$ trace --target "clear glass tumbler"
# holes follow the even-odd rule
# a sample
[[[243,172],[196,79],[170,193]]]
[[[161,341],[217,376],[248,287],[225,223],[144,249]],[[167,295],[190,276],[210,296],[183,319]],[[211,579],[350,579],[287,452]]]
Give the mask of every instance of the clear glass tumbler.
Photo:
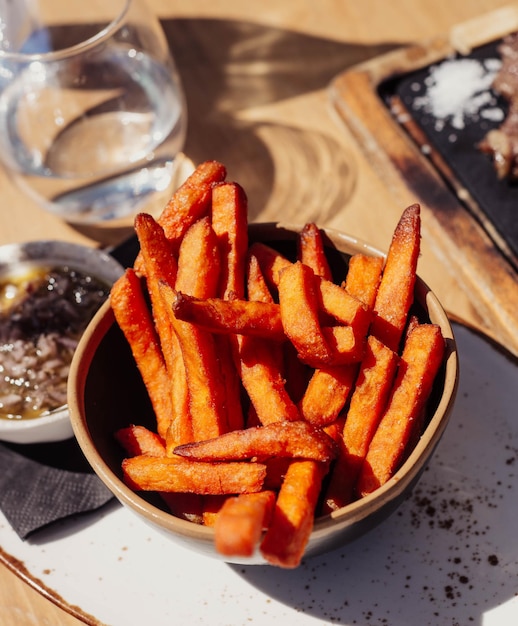
[[[186,130],[186,109],[181,84],[162,29],[158,21],[140,0],[0,0],[0,159],[7,170],[26,192],[44,207],[70,222],[89,223],[120,218],[140,210],[158,193],[164,193],[172,181],[176,157],[183,147]]]

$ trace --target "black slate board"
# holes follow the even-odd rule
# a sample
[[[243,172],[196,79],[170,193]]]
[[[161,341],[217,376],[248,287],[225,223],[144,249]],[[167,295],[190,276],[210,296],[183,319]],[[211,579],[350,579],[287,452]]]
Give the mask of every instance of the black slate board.
[[[426,80],[431,78],[434,67],[450,59],[445,59],[440,62],[398,77],[384,81],[378,86],[379,94],[385,104],[389,107],[395,95],[399,98],[414,121],[427,138],[430,146],[438,152],[462,185],[469,193],[479,209],[481,215],[490,223],[501,240],[494,243],[501,248],[507,246],[511,256],[518,257],[518,184],[503,180],[498,180],[490,157],[479,150],[476,146],[490,129],[498,127],[501,122],[474,116],[464,116],[464,127],[460,130],[453,127],[451,119],[445,118],[443,128],[438,127],[436,117],[420,104],[420,98],[426,95],[427,87]],[[497,48],[501,39],[476,48],[467,56],[452,56],[451,59],[469,58],[481,61],[499,57]],[[504,114],[508,111],[506,102],[491,90],[487,90],[495,100],[491,107],[500,107]],[[465,199],[459,195],[459,199],[462,203]],[[452,134],[456,138],[452,142]]]

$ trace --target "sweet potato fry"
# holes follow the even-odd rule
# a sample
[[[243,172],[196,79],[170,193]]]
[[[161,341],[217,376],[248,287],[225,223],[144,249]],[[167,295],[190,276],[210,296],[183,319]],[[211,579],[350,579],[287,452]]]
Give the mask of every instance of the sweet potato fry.
[[[317,366],[331,362],[333,354],[323,335],[319,320],[319,301],[315,287],[315,276],[313,270],[300,262],[295,262],[281,272],[278,288],[279,292],[279,301],[282,320],[285,333],[296,348],[300,359],[309,365]]]
[[[299,406],[302,416],[312,423],[319,425],[328,425],[334,423],[348,400],[356,380],[358,367],[352,358],[349,364],[321,368],[315,370]],[[364,303],[368,310],[372,308],[379,280],[383,260],[356,254],[351,258],[344,288],[348,289],[348,293]],[[338,332],[351,332],[351,326],[335,327],[336,336],[329,337],[330,330],[323,328],[327,341],[331,344],[335,343],[335,350],[340,351],[337,345],[339,341]],[[363,339],[358,343],[358,339],[354,333],[351,341],[355,342],[357,353],[363,353],[364,345]],[[376,261],[371,268],[370,258]],[[362,301],[362,295],[367,301]],[[342,294],[337,294],[338,299]]]
[[[218,289],[220,266],[220,255],[216,237],[209,218],[205,217],[194,223],[185,234],[181,242],[178,258],[177,282],[173,285],[176,290],[198,298],[215,297]]]
[[[202,461],[235,461],[255,458],[260,459],[265,459],[273,456],[280,457],[302,458],[325,462],[331,461],[337,453],[333,440],[323,430],[319,429],[304,421],[286,421],[282,420],[258,427],[229,432],[211,440],[194,442],[177,447],[174,452],[180,456]]]
[[[131,425],[127,427],[119,429],[115,434],[116,439],[124,449],[128,456],[146,455],[158,457],[165,457],[165,448],[164,443],[158,434],[141,425]]]
[[[298,245],[298,259],[303,263],[311,267],[316,275],[328,280],[332,280],[332,275],[326,254],[322,236],[322,233],[315,223],[308,223],[303,228],[298,237],[297,243]]]
[[[247,260],[247,269],[246,273],[247,279],[247,290],[248,300],[269,303],[274,303],[274,298],[267,284],[257,259],[253,254],[249,254]]]
[[[167,306],[160,292],[159,283],[164,280],[171,284],[175,284],[177,276],[177,262],[162,228],[150,215],[140,214],[135,217],[135,230],[140,243],[141,253],[145,270],[147,287],[150,297],[154,322],[159,338],[169,378],[172,403],[170,422],[165,433],[160,431],[161,436],[166,439],[168,450],[173,445],[192,441],[192,429],[188,405],[188,394],[186,377],[180,345],[172,324]]]
[[[265,425],[274,421],[281,419],[292,421],[301,419],[299,413],[286,388],[286,381],[283,370],[283,346],[277,342],[267,342],[252,336],[238,335],[237,340],[237,349],[235,355],[236,365],[239,376],[251,402],[251,411],[249,411],[249,421],[251,413],[255,422]],[[248,261],[246,280],[249,297],[253,294],[253,301],[273,305],[273,298],[265,283],[262,273],[255,257],[251,254]]]
[[[175,333],[174,340],[174,350],[170,353],[168,358],[169,362],[167,369],[172,386],[172,411],[169,426],[165,438],[167,455],[170,455],[174,447],[182,443],[186,443],[193,440],[193,431],[190,410],[187,376],[180,343]]]
[[[280,308],[278,304],[244,300],[225,300],[218,298],[197,299],[179,292],[173,304],[173,308],[176,318],[192,323],[212,333],[235,334],[242,334],[260,337],[275,341],[282,341],[286,339],[281,319]]]
[[[433,382],[442,362],[445,344],[439,327],[433,324],[419,324],[410,332],[405,343],[394,385],[388,405],[374,434],[360,472],[357,489],[360,495],[367,495],[386,482],[392,475],[403,459],[408,443],[414,435],[414,428],[419,419],[432,388]]]
[[[141,253],[158,268],[161,270],[161,279],[174,283],[177,275],[177,257],[170,242],[168,241],[162,228],[156,220],[151,215],[144,213],[140,213],[135,216],[134,225],[135,231],[140,245]]]
[[[333,467],[323,506],[323,514],[346,505],[355,498],[354,488],[371,440],[378,425],[392,386],[398,362],[397,355],[374,337],[370,336],[367,343],[367,351],[361,364],[358,376],[347,413],[343,431],[341,451]]]
[[[148,306],[142,290],[141,280],[133,269],[129,269],[113,284],[111,291],[111,305],[117,322],[127,340],[147,391],[153,407],[157,422],[157,429],[159,433],[166,433],[170,422],[172,410],[172,402],[169,379],[160,344]]]
[[[362,302],[369,310],[373,309],[381,277],[384,262],[382,257],[376,257],[358,253],[352,256],[349,261],[349,266],[344,286],[347,292]]]
[[[186,375],[189,394],[189,404],[194,440],[201,440],[215,437],[228,430],[227,413],[227,402],[220,367],[215,348],[213,336],[195,325],[177,319],[173,312],[173,304],[176,298],[176,292],[167,283],[161,282],[160,287],[162,295],[169,308],[171,320],[180,343]]]
[[[285,379],[282,370],[282,346],[275,344],[271,345],[261,339],[239,335],[238,340],[239,351],[236,357],[237,368],[240,378],[256,412],[257,418],[263,425],[280,420],[296,421],[300,419],[300,413],[286,390]]]
[[[319,426],[329,425],[335,421],[344,407],[353,388],[357,371],[357,367],[350,365],[323,367],[315,370],[310,380],[305,393],[299,405],[299,409],[302,417],[312,424]]]
[[[220,284],[218,294],[222,299],[237,298],[244,299],[245,283],[245,265],[248,247],[247,201],[245,191],[236,183],[225,182],[214,186],[212,192],[212,226],[217,238],[222,261],[221,266]]]
[[[180,247],[178,261],[178,272],[175,290],[163,288],[162,294],[166,299],[171,317],[182,351],[189,394],[189,403],[194,439],[216,436],[229,429],[229,404],[225,379],[218,353],[219,347],[213,335],[194,325],[177,319],[172,309],[177,293],[181,291],[202,299],[216,296],[219,280],[220,254],[216,236],[208,218],[202,218],[193,224],[183,237]],[[238,412],[241,408],[236,403],[234,411]],[[242,418],[238,415],[237,423],[242,424]]]
[[[215,333],[213,335],[215,348],[225,391],[227,414],[226,418],[228,430],[237,430],[244,427],[244,416],[242,402],[242,388],[235,361],[235,354],[237,350],[237,346],[238,336],[232,334],[226,335],[222,335]]]
[[[216,161],[207,161],[198,165],[194,171],[173,195],[163,210],[158,220],[169,240],[176,241],[180,240],[188,228],[207,211],[210,205],[213,185],[224,180],[226,176],[226,168],[220,163]]]
[[[339,325],[330,327],[324,326],[320,329],[328,345],[332,351],[332,356],[329,362],[330,365],[340,365],[357,363],[363,357],[366,339],[363,328],[359,333],[353,326],[343,326]]]
[[[417,264],[420,251],[420,208],[417,203],[408,207],[403,213],[395,229],[385,264],[374,307],[375,313],[370,332],[394,351],[398,351],[410,307],[413,301]]]
[[[341,324],[352,327],[356,335],[359,339],[363,339],[366,335],[372,319],[372,314],[364,304],[342,287],[324,279],[318,279],[316,282],[322,309],[327,315],[332,317]]]
[[[221,183],[213,186],[212,199],[212,226],[217,239],[221,257],[221,269],[219,286],[217,295],[225,300],[237,298],[243,299],[245,294],[245,272],[248,241],[247,199],[244,190],[236,183]],[[239,429],[244,426],[244,418],[241,406],[241,387],[234,360],[237,338],[233,335],[215,337],[215,340],[225,387],[228,406],[232,406],[232,411],[228,411],[228,426],[230,430]]]
[[[261,491],[266,474],[266,468],[263,464],[243,462],[227,463],[207,463],[195,461],[189,461],[174,457],[152,457],[144,455],[124,459],[122,464],[124,480],[128,486],[135,490],[182,493],[192,493],[202,495],[213,495],[236,494]]]
[[[296,568],[300,563],[306,546],[313,528],[315,510],[323,477],[327,471],[327,465],[312,461],[302,460],[291,462],[278,495],[269,527],[261,544],[260,549],[263,556],[269,563],[285,568]]]
[[[277,289],[280,279],[280,274],[284,269],[289,268],[292,263],[278,251],[260,242],[254,242],[249,249],[249,254],[256,258],[261,269],[263,275],[270,289]]]
[[[162,440],[157,434],[142,426],[133,425],[126,428],[120,429],[115,433],[115,437],[129,456],[136,456],[145,455],[153,457],[162,457],[166,456],[166,449]],[[196,494],[188,493],[182,493],[160,492],[159,495],[166,504],[171,513],[178,517],[189,520],[194,523],[199,523],[203,522],[201,497]]]
[[[167,238],[176,249],[186,230],[198,219],[209,212],[212,196],[212,185],[224,180],[226,176],[226,168],[216,161],[207,161],[200,164],[181,186],[175,191],[158,218],[158,222],[163,228]],[[136,259],[134,267],[139,273],[143,268],[143,261],[140,253]]]
[[[215,548],[221,554],[228,557],[234,556],[248,557],[252,556],[261,538],[262,533],[269,523],[275,502],[275,493],[271,491],[264,491],[257,493],[243,494],[227,499],[217,515],[215,523]]]
[[[328,315],[341,324],[352,326],[358,338],[365,337],[373,315],[366,306],[356,297],[340,286],[320,277],[316,276],[314,283],[315,296],[320,303],[321,308],[320,315]],[[287,258],[272,248],[264,244],[256,242],[250,246],[250,254],[255,256],[267,283],[270,288],[278,289],[282,273],[293,265]]]

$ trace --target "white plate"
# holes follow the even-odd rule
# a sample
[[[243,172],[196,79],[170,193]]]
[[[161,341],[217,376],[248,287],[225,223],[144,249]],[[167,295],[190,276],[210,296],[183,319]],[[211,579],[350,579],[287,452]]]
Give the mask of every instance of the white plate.
[[[381,526],[344,549],[305,562],[298,570],[286,571],[266,566],[234,566],[191,553],[164,538],[115,503],[102,513],[67,522],[26,542],[20,541],[4,519],[0,517],[0,559],[41,592],[87,623],[115,626],[144,623],[159,626],[172,624],[259,625],[275,623],[303,626],[317,623],[415,625],[454,625],[515,626],[518,622],[518,543],[516,537],[518,506],[518,420],[516,413],[518,365],[476,334],[456,324],[461,376],[458,398],[451,421],[437,451],[412,496]]]

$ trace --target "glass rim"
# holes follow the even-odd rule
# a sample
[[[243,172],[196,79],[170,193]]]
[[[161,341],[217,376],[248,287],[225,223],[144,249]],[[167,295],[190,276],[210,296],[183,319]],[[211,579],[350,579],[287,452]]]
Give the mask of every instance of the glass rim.
[[[97,32],[93,35],[77,43],[58,50],[51,50],[47,52],[36,52],[32,53],[16,52],[0,49],[0,61],[7,60],[23,63],[38,62],[49,62],[71,56],[75,56],[89,49],[110,37],[117,30],[128,14],[131,4],[135,0],[124,0],[123,5],[118,15],[109,21]]]

